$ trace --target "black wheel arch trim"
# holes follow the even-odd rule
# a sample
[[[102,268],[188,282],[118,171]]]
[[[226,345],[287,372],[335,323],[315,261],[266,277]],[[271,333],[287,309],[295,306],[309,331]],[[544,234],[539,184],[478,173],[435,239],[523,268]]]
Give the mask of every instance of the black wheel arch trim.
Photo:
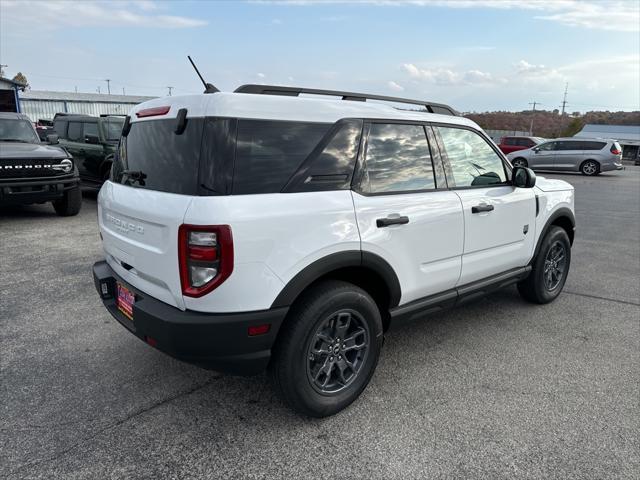
[[[313,262],[293,277],[278,295],[271,306],[271,308],[290,306],[301,293],[311,284],[327,274],[348,267],[363,267],[372,270],[383,279],[388,289],[390,308],[398,305],[401,297],[401,289],[399,280],[395,272],[389,263],[377,254],[355,250],[349,250],[331,254]]]
[[[552,213],[546,222],[538,239],[532,258],[531,263],[533,263],[539,252],[542,242],[544,238],[555,221],[562,217],[567,218],[570,222],[573,230],[575,230],[575,217],[573,212],[569,208],[565,207],[560,207]],[[574,238],[573,234],[569,233],[570,243],[573,244],[573,240]]]

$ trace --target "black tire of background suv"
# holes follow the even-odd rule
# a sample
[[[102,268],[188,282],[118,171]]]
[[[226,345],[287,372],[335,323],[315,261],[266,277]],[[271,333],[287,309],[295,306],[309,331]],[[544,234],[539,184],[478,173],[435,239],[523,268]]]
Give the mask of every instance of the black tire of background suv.
[[[56,212],[59,216],[73,216],[78,214],[82,205],[82,195],[80,187],[77,186],[65,192],[64,196],[59,200],[53,201],[53,206]]]
[[[552,225],[542,241],[539,251],[532,264],[532,271],[528,277],[517,285],[519,292],[523,298],[533,303],[544,304],[548,303],[556,299],[562,291],[569,272],[571,261],[571,247],[568,235],[563,228]],[[545,261],[550,248],[557,240],[564,244],[567,260],[565,272],[558,287],[554,291],[550,292],[546,289],[543,278]]]
[[[383,342],[383,330],[381,316],[376,303],[367,292],[352,284],[343,281],[329,280],[317,284],[296,300],[289,313],[280,333],[269,368],[269,373],[275,389],[286,404],[299,413],[309,416],[319,418],[335,414],[349,405],[358,397],[368,384],[376,368]],[[333,313],[345,307],[352,309],[360,313],[368,325],[370,332],[370,342],[368,355],[357,376],[346,389],[331,395],[323,395],[313,388],[307,376],[307,348],[310,336],[314,334],[320,323]]]

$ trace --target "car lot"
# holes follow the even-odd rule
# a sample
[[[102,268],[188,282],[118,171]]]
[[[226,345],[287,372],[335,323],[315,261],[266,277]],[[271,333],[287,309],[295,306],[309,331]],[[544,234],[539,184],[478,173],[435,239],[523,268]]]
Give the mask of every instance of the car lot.
[[[347,410],[323,421],[297,417],[275,398],[265,376],[250,378],[225,377],[174,361],[134,338],[106,314],[93,287],[90,266],[101,257],[97,227],[95,195],[85,195],[82,213],[74,218],[57,218],[49,205],[0,210],[0,461],[2,475],[11,478],[461,478],[637,478],[640,474],[640,188],[640,167],[590,178],[569,174],[548,176],[565,179],[576,187],[577,232],[571,272],[563,295],[551,305],[535,306],[522,302],[514,287],[462,308],[423,320],[388,335],[377,372],[363,396]]]

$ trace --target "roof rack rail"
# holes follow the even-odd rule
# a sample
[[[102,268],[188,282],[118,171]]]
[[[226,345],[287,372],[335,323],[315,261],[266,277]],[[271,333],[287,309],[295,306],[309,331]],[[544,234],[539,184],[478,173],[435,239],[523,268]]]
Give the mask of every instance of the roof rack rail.
[[[342,97],[342,100],[358,101],[375,100],[424,106],[428,112],[432,113],[459,116],[459,112],[448,105],[426,101],[409,99],[405,98],[349,92],[298,87],[279,86],[273,85],[247,84],[239,87],[235,90],[235,93],[241,93],[288,96],[298,96],[301,94],[308,94],[334,96]]]

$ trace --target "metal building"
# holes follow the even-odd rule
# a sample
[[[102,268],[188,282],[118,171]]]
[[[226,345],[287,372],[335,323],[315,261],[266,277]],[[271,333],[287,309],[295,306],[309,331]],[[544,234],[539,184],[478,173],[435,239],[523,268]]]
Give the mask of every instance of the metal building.
[[[10,79],[6,78],[0,76],[0,112],[20,112],[20,105],[18,99],[18,91],[25,88],[25,85]]]
[[[127,114],[131,108],[135,105],[156,97],[121,95],[45,91],[35,91],[31,90],[19,93],[20,104],[22,113],[28,115],[32,121],[36,122],[41,119],[53,119],[56,113],[76,113],[97,116],[104,114]]]
[[[599,138],[613,139],[618,141],[622,147],[624,160],[632,161],[640,159],[640,125],[614,125],[586,124],[582,130],[575,135],[576,137]]]

